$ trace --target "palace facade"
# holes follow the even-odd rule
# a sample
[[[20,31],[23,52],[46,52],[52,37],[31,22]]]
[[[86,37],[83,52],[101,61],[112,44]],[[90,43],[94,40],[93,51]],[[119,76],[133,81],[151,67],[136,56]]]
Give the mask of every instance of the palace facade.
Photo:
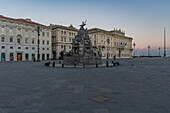
[[[96,55],[100,48],[102,52],[102,58],[105,59],[108,57],[109,58],[113,58],[115,54],[117,58],[132,58],[132,38],[130,37],[125,36],[125,32],[123,32],[120,30],[116,30],[108,31],[101,29],[98,28],[88,29],[88,33],[92,42],[93,49],[94,49],[96,53]],[[58,25],[52,25],[52,42],[53,58],[56,59],[62,59],[64,51],[65,51],[67,52],[71,50],[72,46],[72,40],[78,32],[78,29],[77,29],[71,25],[69,27]]]
[[[105,59],[108,57],[109,58],[113,58],[115,54],[117,58],[132,58],[132,38],[130,37],[125,36],[125,32],[124,32],[119,29],[120,30],[115,29],[117,30],[107,31],[102,29],[96,28],[92,28],[94,29],[90,29],[89,28],[88,33],[91,39],[94,51],[95,49],[97,53],[97,51],[101,48],[102,54],[102,58]]]
[[[18,19],[10,18],[0,15],[0,61],[27,61],[35,59],[33,58],[37,59],[38,47],[38,36],[37,29],[38,25],[40,28],[40,32],[39,41],[40,41],[39,48],[39,52],[40,60],[57,59],[62,59],[63,57],[64,52],[69,52],[72,48],[72,41],[78,33],[78,29],[77,29],[71,25],[70,26],[54,25],[47,26],[34,22],[30,19]],[[132,38],[130,37],[125,36],[125,32],[123,32],[119,29],[118,31],[117,29],[109,31],[97,28],[91,28],[93,29],[88,29],[88,33],[92,42],[93,50],[97,53],[100,49],[102,53],[102,58],[104,59],[108,58],[112,58],[116,55],[117,58],[131,58],[132,56]]]
[[[33,58],[37,59],[38,45],[38,39],[37,26],[39,26],[41,30],[40,29],[40,34],[39,38],[40,44],[39,43],[40,48],[39,50],[40,60],[44,60],[51,59],[51,50],[52,52],[51,45],[51,30],[50,26],[47,26],[31,21],[31,19],[17,19],[5,17],[1,15],[0,16],[0,61],[25,61],[35,59]]]
[[[63,58],[63,54],[64,52],[68,52],[71,51],[72,47],[72,41],[74,37],[75,39],[76,34],[77,36],[78,30],[76,28],[71,25],[67,27],[66,26],[58,25],[51,25],[52,29],[52,54],[53,52],[52,58],[55,59],[61,59]]]

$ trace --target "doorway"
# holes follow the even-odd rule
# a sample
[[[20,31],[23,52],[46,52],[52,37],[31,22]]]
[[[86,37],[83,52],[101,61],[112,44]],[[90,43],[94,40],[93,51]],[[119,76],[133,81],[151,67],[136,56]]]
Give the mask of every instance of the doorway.
[[[22,53],[17,53],[17,61],[22,61]]]
[[[5,61],[5,53],[1,53],[1,61]]]
[[[13,53],[10,53],[10,61],[13,61],[14,58]]]
[[[119,58],[121,58],[121,50],[119,50]]]

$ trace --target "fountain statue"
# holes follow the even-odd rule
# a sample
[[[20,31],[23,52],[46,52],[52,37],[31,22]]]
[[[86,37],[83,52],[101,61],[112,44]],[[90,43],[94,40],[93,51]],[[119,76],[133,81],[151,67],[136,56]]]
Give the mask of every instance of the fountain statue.
[[[87,27],[85,30],[84,26],[86,25],[86,20],[85,22],[82,22],[81,26],[80,24],[80,28],[77,35],[75,37],[72,42],[72,50],[70,52],[64,53],[63,62],[66,65],[74,65],[72,64],[81,65],[89,65],[100,64],[102,63],[101,56],[101,50],[99,46],[99,50],[96,55],[96,52],[95,54],[92,47],[92,43],[89,37]]]

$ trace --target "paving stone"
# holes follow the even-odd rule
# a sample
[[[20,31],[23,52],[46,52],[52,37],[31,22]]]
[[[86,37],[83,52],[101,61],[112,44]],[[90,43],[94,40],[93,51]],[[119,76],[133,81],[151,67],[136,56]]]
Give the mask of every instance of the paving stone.
[[[37,113],[44,104],[42,103],[38,104],[40,103],[33,103],[29,108],[24,111],[24,113]]]
[[[94,113],[109,113],[108,109],[94,109]]]
[[[101,102],[99,103],[110,100],[112,98],[104,97],[106,96],[102,96],[98,95],[100,96],[96,96],[89,98],[92,100],[97,102]]]
[[[106,113],[104,112],[115,113],[170,113],[170,87],[170,78],[169,74],[170,58],[142,58],[138,59],[119,59],[121,65],[117,67],[107,68],[63,68],[59,68],[47,67],[43,66],[45,61],[38,62],[0,62],[0,113],[36,113],[64,113],[69,111],[67,110],[73,110],[69,112],[91,113],[99,112]],[[97,101],[93,101],[89,98],[97,96],[103,96],[107,98],[93,98]],[[133,62],[134,66],[130,66]]]

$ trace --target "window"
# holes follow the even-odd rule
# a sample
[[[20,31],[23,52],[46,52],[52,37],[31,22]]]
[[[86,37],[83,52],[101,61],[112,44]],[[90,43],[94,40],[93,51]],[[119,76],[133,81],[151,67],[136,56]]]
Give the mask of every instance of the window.
[[[34,44],[34,39],[32,39],[32,44]]]
[[[13,38],[11,36],[10,41],[11,42],[13,42]]]
[[[63,45],[61,45],[61,48],[63,48]]]
[[[17,37],[17,43],[20,44],[21,44],[21,41],[22,37],[23,36],[19,35]]]
[[[49,54],[47,54],[47,60],[49,60]]]
[[[36,48],[32,47],[32,51],[33,50]]]
[[[47,37],[49,37],[49,32],[47,32]]]
[[[10,46],[10,49],[13,49],[13,46]]]
[[[63,31],[61,31],[61,35],[63,35]]]
[[[17,43],[21,44],[19,43],[21,43],[21,39],[19,37],[17,40]]]
[[[2,37],[1,40],[1,42],[5,42],[5,37]]]
[[[29,54],[27,54],[29,53],[25,54],[25,60],[29,60]]]
[[[64,37],[64,41],[66,42],[66,37]]]
[[[47,41],[47,45],[49,45],[49,41]]]
[[[69,46],[69,49],[71,49],[71,46]]]
[[[35,57],[35,54],[32,54],[32,59],[36,58]]]
[[[71,36],[71,32],[69,32],[69,36]]]
[[[49,48],[46,49],[49,50]]]
[[[21,49],[21,47],[18,47],[18,49]]]
[[[66,31],[64,31],[64,35],[66,35]]]
[[[2,49],[5,49],[5,46],[2,46]]]
[[[45,48],[42,48],[42,50],[45,50]]]
[[[28,50],[28,47],[24,48],[27,50]]]
[[[69,42],[71,42],[71,36],[69,39]]]
[[[63,36],[61,36],[61,41],[63,41]]]
[[[43,46],[45,43],[45,41],[43,39],[42,42]]]
[[[28,39],[26,37],[25,42],[26,43],[28,43]]]
[[[42,32],[42,36],[44,37],[45,36],[45,32]]]

